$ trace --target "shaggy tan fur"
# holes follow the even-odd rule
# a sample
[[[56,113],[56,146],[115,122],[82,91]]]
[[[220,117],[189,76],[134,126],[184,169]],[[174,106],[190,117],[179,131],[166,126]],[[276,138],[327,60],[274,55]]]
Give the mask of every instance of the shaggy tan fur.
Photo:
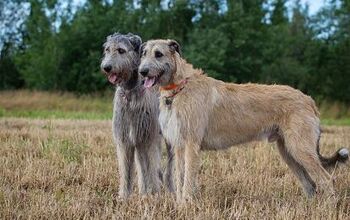
[[[176,164],[176,175],[177,199],[181,201],[191,199],[195,195],[197,183],[197,176],[200,164],[200,150],[208,150],[225,149],[231,146],[255,140],[267,139],[271,141],[277,141],[278,148],[281,155],[293,172],[298,178],[307,194],[311,196],[316,192],[316,184],[323,191],[333,194],[333,183],[332,178],[323,165],[321,159],[327,161],[346,161],[349,152],[345,149],[341,149],[343,154],[336,153],[332,158],[323,158],[318,151],[318,145],[320,134],[320,126],[319,113],[313,99],[299,91],[288,86],[275,85],[241,84],[226,83],[204,75],[201,70],[194,68],[180,56],[180,47],[174,40],[152,40],[142,47],[142,56],[139,70],[144,76],[147,85],[158,83],[161,87],[166,88],[170,85],[182,86],[181,90],[177,89],[161,89],[160,116],[160,122],[163,135],[174,148]],[[167,101],[170,97],[171,101]]]

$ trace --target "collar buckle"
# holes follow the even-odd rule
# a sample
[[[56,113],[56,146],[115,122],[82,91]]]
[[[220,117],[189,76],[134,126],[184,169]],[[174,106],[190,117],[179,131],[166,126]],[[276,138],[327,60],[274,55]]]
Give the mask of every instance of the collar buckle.
[[[181,91],[184,89],[185,85],[188,81],[188,78],[186,78],[179,83],[180,84],[175,84],[175,83],[162,87],[161,86],[161,90],[166,90],[164,91],[172,90],[170,95],[164,97],[165,99],[165,105],[166,105],[170,106],[173,102],[174,97]]]

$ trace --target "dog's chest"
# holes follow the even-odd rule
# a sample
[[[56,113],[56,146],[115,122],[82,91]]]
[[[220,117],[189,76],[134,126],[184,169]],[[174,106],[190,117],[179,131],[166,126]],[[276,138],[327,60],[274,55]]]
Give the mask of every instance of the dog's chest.
[[[162,133],[165,139],[172,145],[177,147],[182,146],[182,137],[180,132],[181,130],[181,126],[180,121],[178,117],[177,112],[173,109],[172,109],[165,106],[160,108],[159,121]]]
[[[120,142],[126,145],[134,145],[143,144],[149,142],[155,135],[159,131],[159,127],[157,123],[157,106],[146,102],[146,100],[138,101],[138,103],[128,103],[121,99],[116,101],[114,108],[113,123],[113,132],[116,142]]]

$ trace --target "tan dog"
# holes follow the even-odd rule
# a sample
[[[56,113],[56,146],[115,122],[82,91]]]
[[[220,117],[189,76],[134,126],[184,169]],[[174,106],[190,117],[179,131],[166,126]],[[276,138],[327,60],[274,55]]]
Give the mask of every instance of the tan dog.
[[[225,149],[231,146],[255,140],[266,138],[270,141],[277,141],[277,146],[282,157],[300,181],[306,193],[311,197],[316,191],[316,185],[329,193],[333,193],[333,183],[330,175],[325,168],[335,165],[337,161],[345,162],[348,158],[348,150],[344,148],[340,149],[330,158],[324,158],[319,153],[320,126],[319,113],[313,99],[299,91],[287,86],[250,84],[236,84],[223,82],[204,75],[201,70],[195,69],[180,56],[180,45],[174,40],[152,40],[141,46],[141,63],[139,67],[139,73],[145,77],[144,87],[151,87],[156,84],[160,85],[161,96],[159,116],[162,132],[169,143],[174,147],[176,164],[177,194],[177,200],[191,199],[194,195],[200,162],[200,150]]]

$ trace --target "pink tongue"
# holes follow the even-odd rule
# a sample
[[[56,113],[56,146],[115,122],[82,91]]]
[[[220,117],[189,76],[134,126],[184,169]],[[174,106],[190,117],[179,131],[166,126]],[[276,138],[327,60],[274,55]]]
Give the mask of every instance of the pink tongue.
[[[118,77],[114,74],[112,74],[108,76],[109,83],[110,81],[113,85],[114,84],[117,78]]]
[[[145,78],[144,86],[145,88],[149,88],[152,87],[155,81],[155,77],[150,78],[146,77],[148,78]]]

